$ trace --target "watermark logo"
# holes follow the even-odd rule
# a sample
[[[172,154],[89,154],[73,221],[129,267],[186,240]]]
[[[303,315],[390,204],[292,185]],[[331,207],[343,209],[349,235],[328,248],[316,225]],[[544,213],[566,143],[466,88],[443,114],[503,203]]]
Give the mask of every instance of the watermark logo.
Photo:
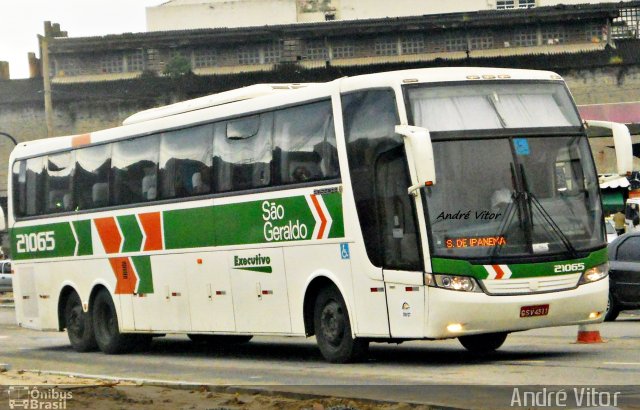
[[[67,409],[68,401],[72,399],[73,395],[71,391],[63,390],[55,387],[39,386],[9,386],[5,392],[5,396],[8,401],[9,409],[46,410],[58,410]]]
[[[576,387],[568,389],[549,389],[545,388],[532,390],[528,390],[524,388],[515,387],[512,392],[510,406],[529,408],[535,407],[540,408],[549,407],[553,408],[566,407],[578,408],[591,407],[606,408],[617,407],[619,398],[622,392],[614,391],[610,391],[593,387]]]

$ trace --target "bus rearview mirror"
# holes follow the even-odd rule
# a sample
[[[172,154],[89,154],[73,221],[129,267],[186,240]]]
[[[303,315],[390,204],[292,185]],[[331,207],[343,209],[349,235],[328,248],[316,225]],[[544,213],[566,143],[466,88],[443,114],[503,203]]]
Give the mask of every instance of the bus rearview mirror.
[[[410,166],[412,166],[415,171],[416,180],[412,181],[412,185],[408,190],[409,194],[423,187],[435,185],[436,181],[436,176],[432,142],[431,141],[429,131],[425,128],[406,125],[396,125],[395,132],[403,136],[405,148]]]
[[[586,124],[589,126],[604,128],[612,131],[616,155],[617,169],[617,173],[622,176],[632,175],[633,169],[633,154],[632,143],[629,130],[624,124],[614,122],[590,120],[585,120]]]

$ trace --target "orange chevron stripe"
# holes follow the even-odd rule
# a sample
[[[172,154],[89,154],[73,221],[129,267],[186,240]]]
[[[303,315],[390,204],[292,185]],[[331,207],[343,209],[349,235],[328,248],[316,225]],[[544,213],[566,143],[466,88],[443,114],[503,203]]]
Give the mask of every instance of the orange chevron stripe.
[[[135,292],[137,281],[133,265],[129,257],[118,257],[116,258],[110,258],[109,261],[116,278],[117,283],[116,284],[115,294],[132,294]]]
[[[151,213],[147,213],[138,215],[141,224],[146,236],[146,239],[143,245],[143,251],[149,251],[162,250],[163,246],[162,233],[161,216],[160,212],[155,212]]]
[[[504,272],[500,266],[501,265],[492,265],[497,274],[495,279],[502,279],[505,273]]]
[[[115,218],[111,217],[105,218],[98,218],[94,220],[95,225],[98,231],[99,236],[106,253],[110,254],[119,252],[121,246],[122,240]]]
[[[311,199],[318,214],[321,220],[321,224],[320,228],[318,232],[317,239],[322,239],[324,234],[325,229],[327,225],[327,219],[322,210],[322,208],[319,203],[317,197],[316,199],[316,195],[311,195]]]

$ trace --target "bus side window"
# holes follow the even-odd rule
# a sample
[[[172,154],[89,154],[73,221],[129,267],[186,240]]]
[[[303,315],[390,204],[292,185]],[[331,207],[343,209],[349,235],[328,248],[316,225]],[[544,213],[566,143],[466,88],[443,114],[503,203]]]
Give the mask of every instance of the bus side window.
[[[392,90],[371,90],[347,94],[342,97],[342,106],[349,165],[358,216],[368,256],[373,265],[382,267],[384,254],[377,202],[379,198],[375,188],[376,162],[383,153],[403,145],[402,137],[395,133],[395,125],[399,124],[394,94]]]
[[[46,201],[45,209],[47,213],[57,213],[74,209],[72,190],[73,155],[72,151],[47,156],[47,171],[45,179]]]
[[[335,132],[332,113],[331,101],[324,101],[276,111],[274,122],[274,154],[275,184],[290,184],[334,178],[339,177]]]
[[[111,205],[120,205],[151,201],[157,199],[157,178],[159,143],[159,139],[156,135],[116,142],[113,148],[111,183],[112,182]]]
[[[25,190],[25,216],[41,215],[44,211],[44,184],[46,171],[44,165],[44,157],[39,157],[37,158],[31,158],[26,161]]]
[[[109,177],[111,165],[111,144],[87,147],[76,150],[75,160],[74,181],[74,196],[77,209],[82,210],[104,207],[109,205]]]
[[[164,199],[211,193],[212,142],[214,125],[208,124],[200,126],[162,133],[160,147],[159,174],[160,181],[159,185],[160,191],[160,197]]]
[[[13,179],[12,183],[13,197],[13,207],[15,216],[26,216],[26,175],[27,163],[23,159],[22,161],[16,161],[13,165]]]
[[[216,124],[214,133],[213,166],[214,184],[217,192],[236,191],[263,187],[271,185],[272,139],[273,113],[264,113],[231,120]]]

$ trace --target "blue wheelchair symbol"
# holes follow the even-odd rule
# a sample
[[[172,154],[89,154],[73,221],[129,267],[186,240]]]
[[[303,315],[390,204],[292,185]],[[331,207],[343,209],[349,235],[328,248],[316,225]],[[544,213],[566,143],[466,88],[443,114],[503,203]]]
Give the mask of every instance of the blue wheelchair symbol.
[[[341,258],[344,260],[350,259],[349,243],[341,243],[340,246],[340,250]]]

